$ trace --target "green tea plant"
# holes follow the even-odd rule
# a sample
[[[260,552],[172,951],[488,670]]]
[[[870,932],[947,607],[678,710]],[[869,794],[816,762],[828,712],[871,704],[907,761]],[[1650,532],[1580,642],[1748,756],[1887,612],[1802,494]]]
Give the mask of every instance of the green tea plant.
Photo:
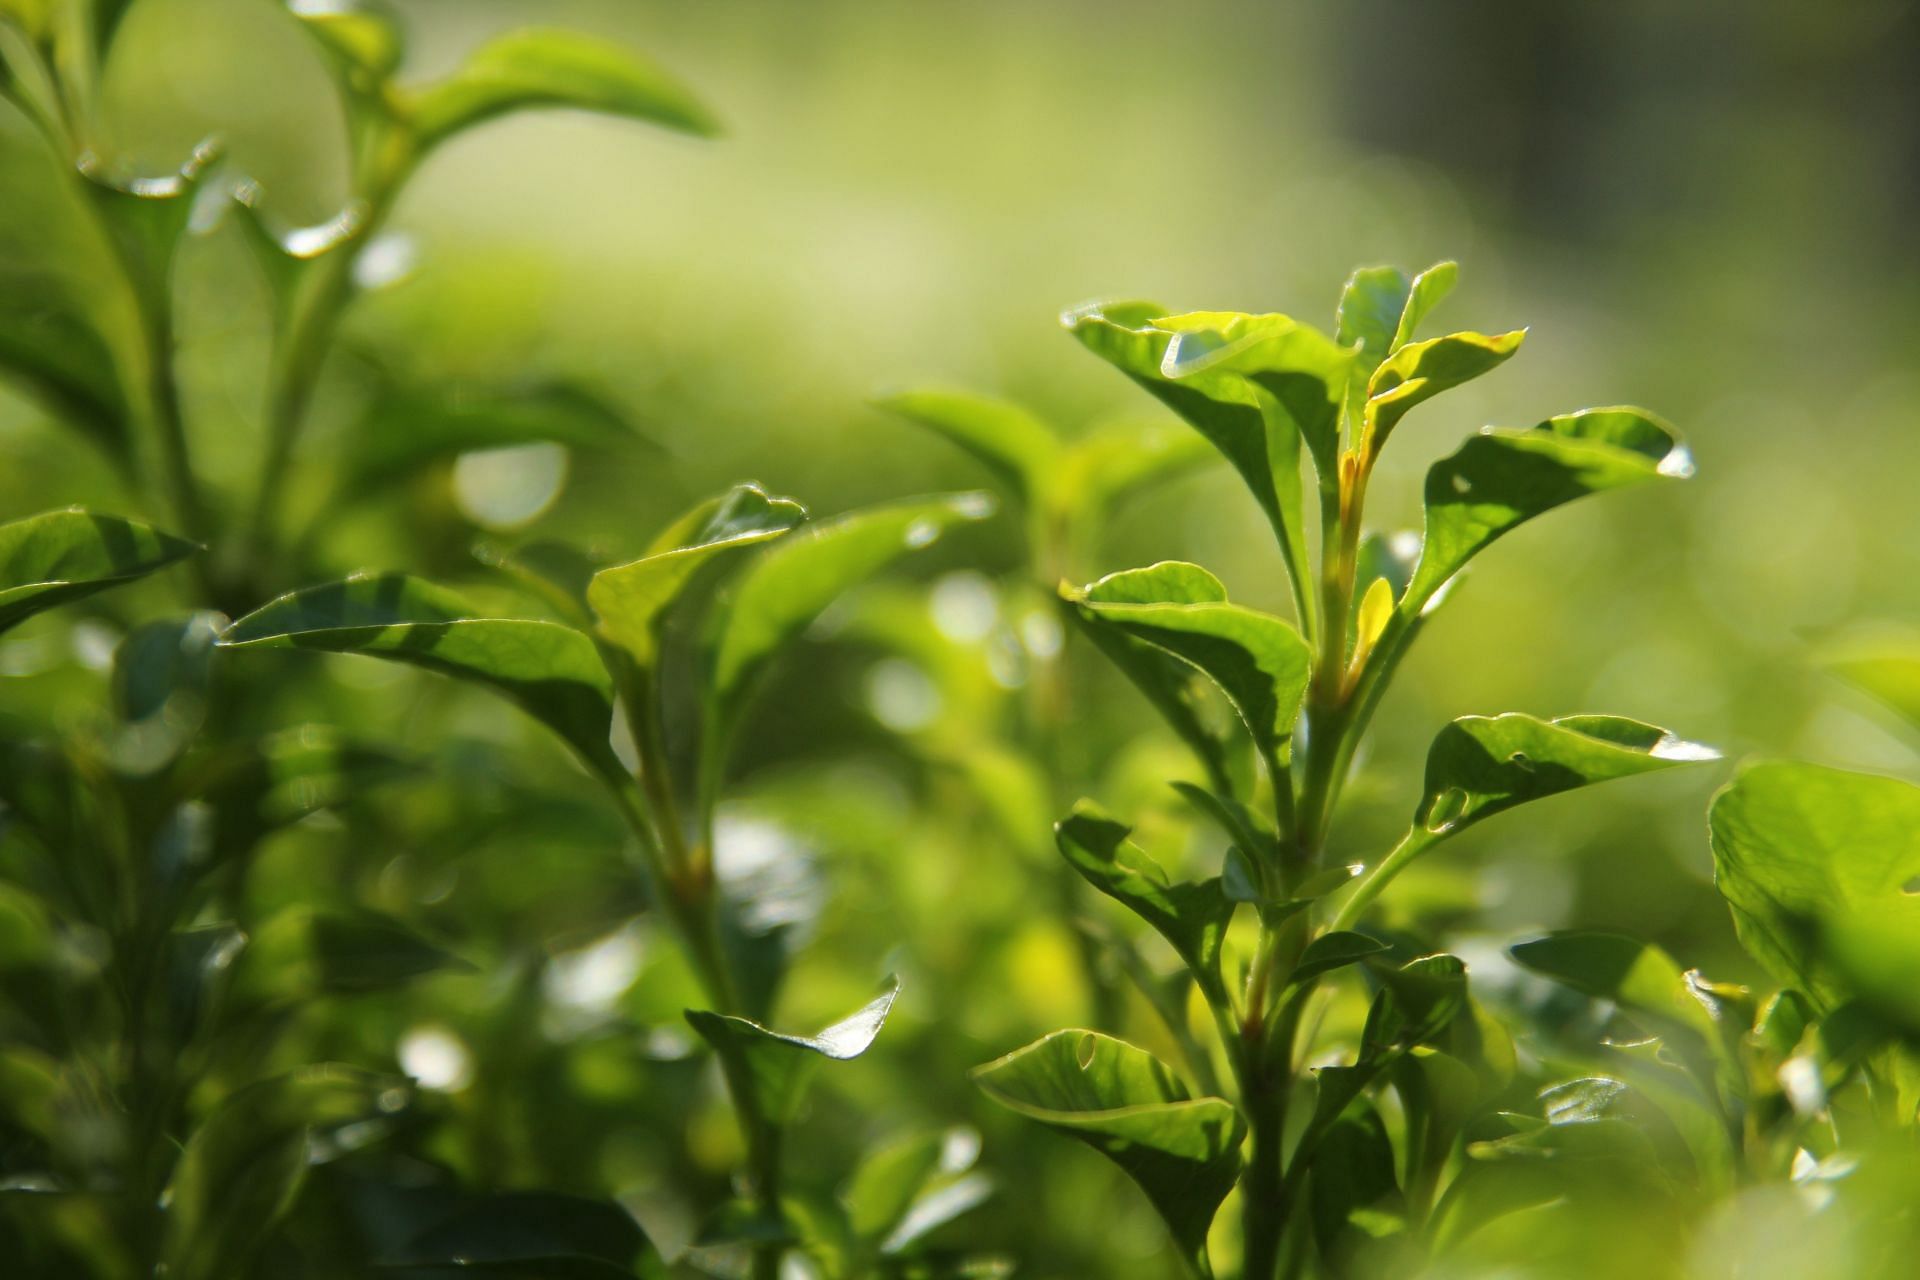
[[[1172,881],[1116,820],[1085,801],[1057,826],[1058,849],[1078,873],[1152,926],[1178,954],[1215,1027],[1234,1097],[1196,1096],[1176,1072],[1145,1051],[1094,1030],[1062,1030],[979,1069],[975,1079],[993,1099],[1102,1151],[1124,1168],[1163,1217],[1177,1253],[1193,1274],[1211,1274],[1207,1240],[1219,1205],[1238,1187],[1242,1276],[1340,1272],[1358,1236],[1400,1236],[1432,1246],[1469,1117],[1512,1071],[1510,1043],[1467,996],[1465,965],[1445,953],[1402,960],[1388,941],[1359,929],[1371,904],[1409,864],[1493,814],[1570,789],[1710,758],[1713,753],[1639,721],[1585,714],[1549,721],[1518,714],[1458,719],[1435,738],[1410,828],[1395,847],[1359,868],[1330,836],[1336,804],[1360,742],[1400,661],[1457,576],[1478,553],[1530,518],[1589,493],[1687,475],[1689,458],[1671,428],[1644,410],[1606,407],[1553,417],[1528,430],[1486,430],[1428,471],[1422,538],[1386,538],[1366,525],[1368,479],[1398,423],[1420,403],[1505,363],[1525,332],[1415,339],[1416,329],[1455,283],[1456,267],[1446,262],[1410,278],[1391,267],[1357,271],[1345,288],[1332,337],[1282,315],[1179,313],[1143,301],[1090,306],[1063,317],[1073,336],[1183,418],[1234,465],[1272,527],[1298,624],[1230,602],[1220,580],[1197,564],[1167,562],[1061,588],[1084,631],[1136,684],[1200,761],[1206,785],[1176,784],[1230,844],[1220,874],[1198,882]],[[1377,987],[1349,1061],[1308,1074],[1318,993],[1333,972],[1358,965]],[[1233,710],[1252,750],[1237,750],[1201,698],[1201,676]],[[1390,1135],[1377,1094],[1395,1094],[1401,1122]],[[1251,939],[1234,927],[1242,906],[1253,919]]]

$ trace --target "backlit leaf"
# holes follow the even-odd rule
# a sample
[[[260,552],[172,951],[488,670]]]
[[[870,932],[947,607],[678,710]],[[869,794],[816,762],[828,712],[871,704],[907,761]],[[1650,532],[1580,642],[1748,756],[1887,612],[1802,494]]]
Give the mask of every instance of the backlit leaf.
[[[1524,330],[1493,336],[1466,331],[1401,347],[1375,370],[1369,381],[1365,413],[1371,450],[1377,454],[1401,418],[1419,403],[1495,369],[1517,351],[1526,334]]]
[[[137,522],[75,508],[45,513],[0,525],[0,632],[42,611],[139,578],[163,568],[198,550],[196,545]]]
[[[1063,449],[1050,427],[1017,405],[969,393],[924,388],[895,394],[878,400],[879,406],[933,430],[979,460],[1022,502],[1030,504],[1057,478]]]
[[[749,1019],[699,1010],[686,1011],[687,1022],[715,1049],[737,1105],[754,1108],[765,1121],[779,1129],[792,1121],[821,1061],[853,1059],[866,1051],[878,1035],[899,992],[899,980],[890,978],[883,993],[854,1013],[810,1037],[777,1032]]]

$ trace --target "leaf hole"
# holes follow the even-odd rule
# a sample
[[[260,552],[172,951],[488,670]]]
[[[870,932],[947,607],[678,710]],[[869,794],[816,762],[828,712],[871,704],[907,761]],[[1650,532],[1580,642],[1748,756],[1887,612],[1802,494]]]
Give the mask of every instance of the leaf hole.
[[[1456,473],[1451,476],[1451,486],[1456,494],[1464,495],[1470,492],[1473,486],[1472,482],[1466,475]]]
[[[1437,796],[1428,811],[1423,824],[1430,833],[1441,833],[1451,827],[1464,811],[1467,799],[1465,789],[1458,787],[1449,787]]]
[[[1081,1037],[1076,1048],[1076,1058],[1079,1068],[1084,1071],[1090,1068],[1094,1061],[1096,1046],[1095,1038],[1089,1034]]]
[[[1901,888],[1903,893],[1909,895],[1920,895],[1920,874],[1916,874],[1905,882]]]
[[[1517,751],[1511,754],[1508,759],[1509,763],[1525,771],[1531,772],[1535,768],[1530,756],[1523,752]]]

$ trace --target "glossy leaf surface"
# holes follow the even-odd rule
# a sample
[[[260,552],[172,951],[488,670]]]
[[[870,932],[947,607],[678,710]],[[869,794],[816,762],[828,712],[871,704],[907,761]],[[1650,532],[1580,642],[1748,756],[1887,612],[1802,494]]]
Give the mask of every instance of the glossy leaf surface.
[[[848,1060],[862,1055],[879,1035],[899,991],[899,981],[890,979],[883,993],[846,1018],[811,1036],[783,1034],[745,1018],[699,1010],[686,1011],[687,1022],[715,1049],[737,1103],[752,1107],[770,1124],[782,1128],[793,1120],[815,1071],[823,1060]]]
[[[1365,411],[1372,451],[1377,453],[1400,420],[1416,405],[1495,369],[1515,353],[1526,335],[1522,330],[1494,336],[1467,332],[1453,334],[1401,347],[1375,370],[1369,381]]]
[[[198,549],[196,545],[138,522],[73,508],[41,514],[0,525],[0,633],[42,611],[142,577],[175,563]]]
[[[1237,1175],[1243,1126],[1236,1109],[1219,1098],[1193,1099],[1165,1065],[1141,1049],[1093,1031],[1065,1029],[974,1071],[974,1080],[994,1101],[1091,1145],[1117,1163],[1139,1185],[1166,1222],[1178,1247],[1188,1258],[1203,1259],[1207,1228]]]
[[[638,560],[598,571],[587,585],[585,598],[597,617],[601,633],[646,669],[658,658],[659,629],[667,611],[695,575],[725,555],[768,542],[793,529],[805,519],[805,508],[791,499],[770,496],[755,485],[743,485],[698,507],[667,530],[651,552]]]
[[[1515,713],[1492,717],[1462,717],[1438,734],[1428,754],[1423,798],[1416,812],[1415,823],[1432,834],[1451,833],[1516,805],[1604,781],[1718,758],[1716,751],[1678,739],[1663,729],[1621,717],[1581,715],[1546,721]]]
[[[1056,840],[1063,857],[1095,888],[1125,905],[1168,940],[1216,1004],[1225,1003],[1219,968],[1221,945],[1235,906],[1217,877],[1198,883],[1173,883],[1145,851],[1128,839],[1131,830],[1083,800],[1070,816],[1056,825]]]
[[[1422,554],[1401,606],[1414,614],[1458,571],[1495,540],[1536,515],[1589,494],[1665,478],[1683,478],[1691,473],[1691,460],[1672,428],[1644,411],[1627,407],[1587,410],[1550,419],[1529,430],[1489,430],[1468,440],[1456,453],[1432,465],[1425,483],[1426,530]]]
[[[482,685],[504,695],[557,732],[597,767],[619,769],[608,744],[612,713],[612,684],[590,639],[574,629],[542,620],[479,618],[459,595],[402,574],[362,575],[285,595],[233,623],[221,637],[221,648],[299,648],[368,655],[418,666]]]

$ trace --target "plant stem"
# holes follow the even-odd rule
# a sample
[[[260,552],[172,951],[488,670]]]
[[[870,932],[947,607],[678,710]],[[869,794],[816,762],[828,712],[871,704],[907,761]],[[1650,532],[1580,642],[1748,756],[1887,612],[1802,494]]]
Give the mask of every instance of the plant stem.
[[[1344,903],[1330,926],[1331,931],[1352,928],[1364,911],[1408,864],[1444,837],[1444,833],[1431,832],[1417,825],[1412,827],[1385,858],[1368,872]]]

